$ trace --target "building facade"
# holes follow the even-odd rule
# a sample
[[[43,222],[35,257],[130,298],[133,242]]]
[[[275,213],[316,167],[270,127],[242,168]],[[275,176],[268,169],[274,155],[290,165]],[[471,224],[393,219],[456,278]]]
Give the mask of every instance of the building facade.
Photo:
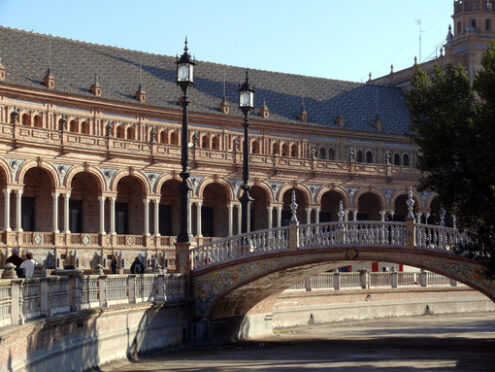
[[[175,264],[174,242],[179,229],[179,197],[182,110],[177,103],[180,93],[175,83],[175,58],[87,43],[0,27],[0,194],[1,262],[17,247],[24,253],[30,250],[48,268],[70,266],[88,269],[100,263],[109,268],[111,254],[119,257],[119,267],[128,268],[136,255],[141,255],[148,264],[153,259],[172,268]],[[291,191],[296,191],[299,219],[303,224],[336,220],[340,201],[344,204],[345,220],[403,220],[407,213],[407,191],[416,185],[420,176],[415,166],[418,150],[407,135],[410,123],[403,90],[390,84],[364,84],[255,70],[249,70],[250,81],[255,85],[255,112],[251,115],[249,140],[252,195],[251,229],[256,230],[289,224]],[[189,141],[192,230],[196,245],[214,238],[240,233],[241,228],[240,187],[242,183],[243,116],[238,108],[238,85],[245,78],[243,68],[197,61],[194,87],[190,90]],[[414,192],[414,209],[417,221],[455,224],[455,217],[443,214],[435,194]]]

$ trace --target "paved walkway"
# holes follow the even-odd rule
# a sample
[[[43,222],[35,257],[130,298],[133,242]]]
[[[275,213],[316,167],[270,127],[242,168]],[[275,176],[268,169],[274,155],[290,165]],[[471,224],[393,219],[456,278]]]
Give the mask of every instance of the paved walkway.
[[[295,330],[283,330],[272,338],[261,341],[218,348],[203,349],[173,353],[143,360],[137,363],[128,363],[103,371],[176,371],[180,372],[199,371],[314,371],[371,371],[375,370],[398,371],[495,371],[495,313],[483,313],[481,314],[429,316],[341,323],[323,326],[313,326]]]

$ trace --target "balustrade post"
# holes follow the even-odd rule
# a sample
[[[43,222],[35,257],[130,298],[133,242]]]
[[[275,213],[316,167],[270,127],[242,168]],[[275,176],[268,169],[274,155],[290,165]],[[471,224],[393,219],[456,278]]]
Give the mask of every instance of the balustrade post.
[[[410,219],[406,220],[406,249],[414,249],[416,246],[416,227],[415,220],[413,219]]]
[[[49,279],[47,278],[39,278],[40,282],[40,309],[41,315],[47,317],[51,315],[50,308],[49,287]]]
[[[22,298],[22,286],[23,280],[11,280],[11,325],[20,325],[24,323],[22,315],[21,306]]]
[[[128,284],[128,303],[136,303],[137,301],[136,288],[136,275],[134,274],[129,274],[128,277],[127,286]]]
[[[370,287],[370,273],[365,269],[359,271],[360,275],[360,280],[361,288],[364,289],[369,289]]]
[[[420,279],[420,286],[423,287],[427,287],[427,275],[426,271],[422,270],[421,271],[419,275]]]
[[[334,290],[340,290],[340,279],[341,277],[340,272],[336,271],[334,274],[333,283]]]
[[[98,280],[99,294],[99,307],[108,307],[107,296],[107,284],[106,282],[107,276],[103,275],[104,276],[99,276]]]
[[[396,271],[394,271],[390,273],[391,283],[391,287],[394,288],[398,288],[398,272]]]
[[[162,274],[160,274],[155,277],[156,285],[155,300],[158,300],[165,301],[164,284],[164,275]]]
[[[305,290],[309,292],[310,291],[312,291],[311,280],[311,278],[307,278],[306,280],[305,278]]]
[[[299,247],[299,236],[300,234],[299,223],[300,222],[296,221],[295,222],[291,221],[289,225],[289,251],[297,251]]]
[[[450,279],[450,285],[453,287],[457,287],[457,281],[453,279]]]

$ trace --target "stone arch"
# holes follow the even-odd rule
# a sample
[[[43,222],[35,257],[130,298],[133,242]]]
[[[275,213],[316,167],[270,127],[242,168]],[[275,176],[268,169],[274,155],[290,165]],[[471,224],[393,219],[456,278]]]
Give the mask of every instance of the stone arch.
[[[70,122],[69,126],[69,130],[70,132],[79,133],[79,122],[77,120],[73,119]]]
[[[431,204],[435,198],[436,199],[439,195],[435,192],[431,192],[428,196],[425,203],[425,208],[423,209],[430,210],[431,210]]]
[[[270,185],[263,181],[260,181],[256,180],[253,185],[259,187],[263,189],[267,195],[268,199],[268,205],[270,205],[274,203],[275,201],[275,196],[273,192],[273,190],[270,186]]]
[[[254,199],[251,203],[251,231],[260,230],[268,228],[268,222],[267,207],[270,203],[270,194],[267,189],[263,187],[258,184],[256,184],[251,187],[250,192],[250,196]]]
[[[161,130],[159,134],[159,139],[160,143],[164,144],[168,144],[168,132],[167,134],[166,130]]]
[[[23,113],[21,117],[21,124],[27,126],[31,126],[31,116],[27,113]]]
[[[86,120],[82,122],[80,126],[80,132],[83,134],[90,134],[90,126],[88,122]]]
[[[214,135],[211,138],[211,149],[214,150],[219,150],[220,145],[219,144],[219,140],[218,136]]]
[[[260,144],[258,140],[256,139],[255,139],[251,141],[251,146],[250,150],[251,154],[260,154]]]
[[[394,208],[395,203],[397,199],[401,196],[406,195],[408,196],[408,189],[404,189],[406,190],[396,190],[394,194],[392,196],[390,200],[390,208]],[[417,194],[416,190],[413,187],[413,198],[415,202],[415,206],[418,206],[419,209],[423,209],[421,201],[421,197]]]
[[[156,194],[159,195],[163,185],[167,182],[171,180],[175,180],[179,182],[183,182],[182,181],[179,177],[175,177],[170,174],[162,174],[155,182],[155,184],[152,191]]]
[[[179,137],[177,131],[173,130],[175,131],[171,131],[170,136],[170,144],[173,145],[179,145]]]
[[[197,193],[196,193],[198,197],[203,198],[204,196],[203,197],[204,190],[209,184],[216,183],[220,184],[225,190],[229,201],[230,202],[236,199],[232,185],[227,181],[224,181],[226,180],[220,178],[216,179],[213,177],[205,177],[200,184],[197,189]]]
[[[328,160],[332,161],[335,160],[335,151],[331,146],[328,150]]]
[[[40,114],[35,114],[33,119],[33,123],[34,127],[41,128],[43,127],[43,121]]]
[[[217,179],[205,185],[200,196],[202,197],[201,217],[201,231],[203,236],[208,237],[218,237],[227,236],[229,233],[229,223],[228,206],[232,200],[229,194],[229,189]]]
[[[280,189],[277,196],[276,197],[276,201],[282,203],[283,203],[283,196],[285,192],[293,188],[295,188],[299,190],[302,192],[304,197],[307,204],[312,204],[312,201],[311,192],[305,185],[299,184],[295,187],[294,186],[293,184],[284,184]]]
[[[5,179],[6,184],[10,184],[14,182],[13,175],[11,169],[11,168],[8,163],[7,163],[3,157],[0,157],[0,171]]]
[[[360,189],[354,197],[354,202],[352,206],[351,205],[348,207],[352,207],[357,208],[358,206],[358,201],[361,196],[366,193],[369,193],[376,194],[380,201],[380,206],[381,210],[385,209],[387,206],[386,199],[383,193],[378,189],[374,187],[370,186],[371,187],[364,187],[360,188]]]
[[[120,139],[124,139],[125,137],[124,129],[123,125],[118,124],[115,128],[115,137]]]
[[[299,157],[299,145],[296,143],[292,143],[290,147],[290,157],[297,158]]]
[[[131,125],[127,127],[126,132],[126,139],[133,140],[135,140],[135,129],[133,125]]]
[[[210,139],[208,135],[204,135],[200,137],[202,138],[201,139],[200,144],[201,144],[201,148],[208,149],[210,148]]]
[[[286,143],[282,143],[281,147],[281,151],[280,155],[286,157],[290,156],[289,155],[289,145]]]
[[[17,182],[22,185],[24,182],[24,177],[27,171],[32,168],[38,167],[48,172],[52,179],[55,189],[60,187],[60,176],[58,171],[54,165],[48,162],[44,161],[38,163],[34,160],[29,160],[23,163],[18,171],[17,176]]]
[[[117,192],[117,186],[120,180],[125,177],[130,176],[137,178],[141,185],[145,196],[151,194],[151,187],[148,179],[145,174],[140,171],[119,170],[114,176],[110,184],[110,187],[108,191]]]
[[[321,203],[323,195],[327,193],[327,192],[334,191],[340,194],[341,197],[344,205],[344,208],[348,208],[350,203],[349,198],[345,189],[339,186],[331,187],[333,186],[325,186],[321,188],[321,189],[318,193],[316,199],[316,203],[317,205],[321,205]]]
[[[272,155],[280,155],[280,144],[277,142],[276,142],[272,144]]]
[[[93,166],[89,166],[85,167],[81,165],[70,168],[65,178],[65,187],[69,189],[72,187],[72,180],[77,174],[81,172],[85,172],[91,174],[97,181],[100,193],[101,194],[107,190],[106,185],[106,181],[105,177],[99,168]]]

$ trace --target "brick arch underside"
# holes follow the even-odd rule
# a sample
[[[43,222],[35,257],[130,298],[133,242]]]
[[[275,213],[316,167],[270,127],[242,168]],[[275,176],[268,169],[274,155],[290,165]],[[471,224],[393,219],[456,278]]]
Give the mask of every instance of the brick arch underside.
[[[326,250],[308,250],[246,258],[226,265],[219,266],[193,273],[193,293],[195,301],[195,316],[200,319],[213,319],[243,316],[256,305],[271,296],[276,295],[298,282],[327,270],[349,265],[359,266],[359,262],[374,261],[388,262],[412,266],[438,273],[465,284],[474,289],[479,291],[495,302],[495,282],[483,279],[481,265],[463,257],[437,252],[385,248],[373,248],[337,249],[333,248]]]

